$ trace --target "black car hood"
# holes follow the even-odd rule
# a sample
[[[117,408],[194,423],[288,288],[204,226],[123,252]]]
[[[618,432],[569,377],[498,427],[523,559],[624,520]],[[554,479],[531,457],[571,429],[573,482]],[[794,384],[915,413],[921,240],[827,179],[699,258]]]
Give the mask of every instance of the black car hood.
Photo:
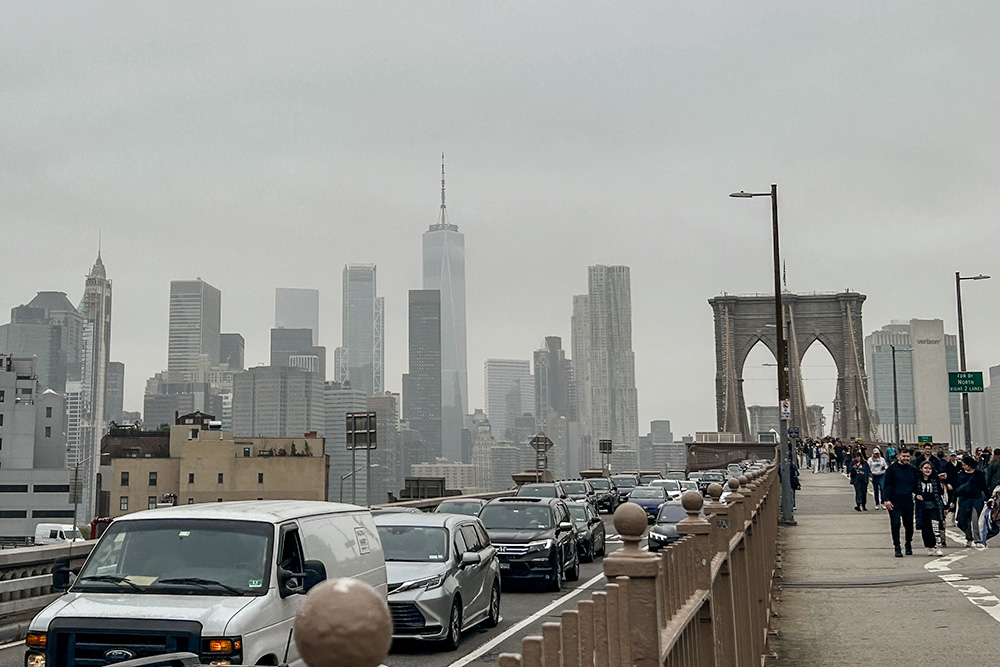
[[[490,540],[495,543],[509,543],[518,544],[555,538],[553,529],[534,530],[528,529],[523,530],[513,529],[487,529]]]

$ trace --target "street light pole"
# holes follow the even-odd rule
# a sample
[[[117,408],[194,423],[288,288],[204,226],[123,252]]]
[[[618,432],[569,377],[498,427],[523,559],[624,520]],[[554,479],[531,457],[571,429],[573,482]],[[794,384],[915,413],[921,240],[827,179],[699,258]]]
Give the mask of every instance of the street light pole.
[[[777,343],[778,389],[780,428],[779,436],[780,468],[782,490],[781,499],[781,523],[785,525],[795,525],[790,472],[791,454],[788,436],[788,420],[785,413],[782,409],[789,398],[789,365],[787,357],[787,347],[782,304],[777,185],[772,183],[769,193],[748,193],[743,191],[729,195],[737,198],[770,197],[772,204],[772,227],[773,263],[775,298],[775,325],[777,336]]]
[[[961,281],[966,280],[980,280],[989,279],[991,276],[983,275],[963,277],[959,272],[955,272],[958,322],[958,330],[960,354],[960,370],[963,372],[967,371],[966,358],[961,290]],[[964,433],[965,448],[968,453],[972,449],[970,412],[968,392],[962,392],[962,398]]]

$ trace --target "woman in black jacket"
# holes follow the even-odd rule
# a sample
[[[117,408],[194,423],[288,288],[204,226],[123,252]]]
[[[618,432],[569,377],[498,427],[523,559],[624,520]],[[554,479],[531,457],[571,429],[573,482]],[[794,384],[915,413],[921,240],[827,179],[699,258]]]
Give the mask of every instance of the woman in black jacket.
[[[935,527],[943,515],[944,502],[941,481],[931,461],[925,459],[920,465],[920,474],[914,491],[916,500],[916,521],[921,533],[923,542],[929,556],[940,556],[944,554],[937,545]]]
[[[977,468],[977,462],[975,458],[966,454],[962,459],[962,471],[958,473],[957,486],[955,491],[958,501],[958,505],[956,521],[958,526],[965,533],[966,541],[966,547],[972,547],[977,545],[982,541],[979,535],[978,520],[983,508],[987,493],[986,484],[986,478],[983,472]]]

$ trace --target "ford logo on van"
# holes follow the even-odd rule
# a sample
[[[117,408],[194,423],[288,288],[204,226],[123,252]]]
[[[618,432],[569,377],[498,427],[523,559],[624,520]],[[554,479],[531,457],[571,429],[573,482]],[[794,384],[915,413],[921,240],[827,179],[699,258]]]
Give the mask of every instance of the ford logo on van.
[[[104,653],[104,658],[112,663],[122,662],[136,658],[137,654],[130,650],[117,648],[115,649],[110,649]]]

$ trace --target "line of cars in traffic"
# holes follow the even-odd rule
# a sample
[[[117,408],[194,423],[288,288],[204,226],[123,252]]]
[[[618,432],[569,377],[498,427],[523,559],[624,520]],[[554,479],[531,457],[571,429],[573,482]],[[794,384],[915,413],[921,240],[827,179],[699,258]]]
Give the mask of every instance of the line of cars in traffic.
[[[534,583],[554,592],[580,576],[580,563],[604,556],[608,538],[599,510],[613,511],[623,501],[642,506],[653,523],[648,547],[653,551],[676,539],[676,522],[686,516],[677,501],[683,491],[717,478],[705,473],[690,481],[681,473],[598,476],[521,486],[513,496],[492,499],[458,498],[444,501],[430,515],[411,508],[368,509],[335,503],[284,501],[211,503],[154,509],[120,517],[112,522],[83,565],[71,570],[69,558],[58,559],[53,570],[54,589],[67,591],[33,619],[26,638],[25,667],[104,665],[179,651],[195,653],[207,664],[303,664],[288,637],[303,595],[326,578],[359,578],[387,596],[394,626],[393,638],[439,641],[444,649],[456,649],[464,633],[475,626],[493,627],[500,622],[501,594],[510,581]]]

